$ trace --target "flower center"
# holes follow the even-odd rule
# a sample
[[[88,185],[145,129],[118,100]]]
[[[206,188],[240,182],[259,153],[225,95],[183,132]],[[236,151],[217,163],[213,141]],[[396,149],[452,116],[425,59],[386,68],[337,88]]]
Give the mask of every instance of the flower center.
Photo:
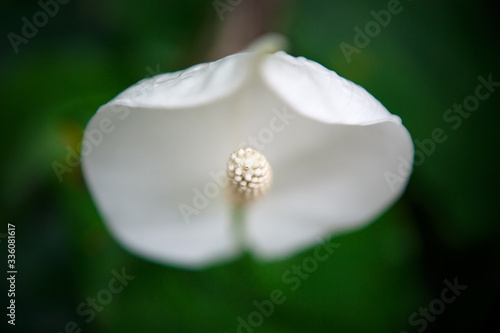
[[[272,181],[272,171],[266,158],[257,150],[248,147],[244,149],[240,149],[232,153],[227,164],[227,172],[229,179],[229,187],[232,199],[239,203],[246,203],[261,197],[269,191]]]

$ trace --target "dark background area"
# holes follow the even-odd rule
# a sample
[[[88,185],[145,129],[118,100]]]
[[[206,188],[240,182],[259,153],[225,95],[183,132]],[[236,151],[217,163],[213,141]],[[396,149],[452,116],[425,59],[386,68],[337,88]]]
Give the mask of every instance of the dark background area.
[[[43,9],[36,1],[4,1],[0,6],[2,29],[0,81],[2,162],[0,168],[1,221],[0,238],[2,270],[7,272],[7,222],[16,225],[16,326],[7,325],[5,313],[1,324],[12,332],[64,332],[68,322],[74,321],[83,332],[236,332],[239,317],[246,318],[256,309],[253,302],[268,299],[272,289],[285,290],[286,299],[254,332],[500,332],[497,318],[499,294],[499,204],[498,131],[500,87],[479,103],[478,108],[452,123],[443,118],[448,109],[474,95],[481,76],[500,83],[498,6],[492,1],[459,1],[401,0],[401,11],[347,61],[339,45],[344,42],[355,46],[356,26],[363,30],[374,18],[370,11],[386,10],[390,1],[241,1],[221,18],[211,1],[194,0],[159,2],[74,0],[60,5],[55,14],[15,51],[8,37],[10,32],[22,36],[23,16],[29,21]],[[281,32],[289,39],[289,54],[310,58],[365,87],[393,113],[399,115],[412,135],[420,156],[407,190],[398,203],[365,229],[332,238],[342,246],[293,292],[282,280],[282,274],[312,254],[313,249],[282,262],[260,263],[249,257],[196,273],[150,263],[126,252],[111,238],[88,193],[79,167],[59,181],[51,165],[55,161],[64,162],[68,146],[76,149],[86,124],[97,108],[140,79],[158,73],[178,70],[234,52],[265,31]],[[88,322],[77,311],[78,305],[107,288],[114,271],[124,270],[135,278]],[[440,298],[446,283],[456,280],[467,288],[438,315],[414,325],[408,319]],[[425,146],[437,127],[445,133],[446,141]],[[0,285],[6,314],[8,284],[4,277]]]

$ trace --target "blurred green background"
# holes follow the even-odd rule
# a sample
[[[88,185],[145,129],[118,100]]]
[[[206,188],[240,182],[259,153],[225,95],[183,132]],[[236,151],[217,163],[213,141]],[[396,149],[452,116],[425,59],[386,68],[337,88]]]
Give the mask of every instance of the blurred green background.
[[[370,12],[387,9],[389,1],[284,1],[221,0],[230,7],[221,20],[212,1],[197,0],[160,2],[75,0],[59,6],[57,13],[15,52],[8,36],[12,32],[21,36],[24,16],[30,21],[42,7],[35,1],[4,1],[0,4],[2,25],[0,102],[2,106],[0,136],[2,141],[0,242],[2,268],[7,259],[7,223],[15,224],[17,235],[16,327],[9,326],[3,313],[2,325],[12,332],[134,332],[237,332],[238,317],[247,318],[256,308],[253,302],[268,299],[272,290],[281,289],[287,298],[253,332],[500,332],[495,307],[499,300],[499,227],[498,110],[500,91],[493,92],[455,129],[442,118],[446,111],[475,93],[479,75],[500,82],[498,5],[493,1],[461,1],[401,0],[400,12],[348,61],[339,46],[342,42],[354,45],[355,27],[363,28],[374,19]],[[401,200],[376,221],[361,231],[332,238],[340,247],[293,291],[282,280],[282,274],[313,254],[313,250],[279,263],[259,263],[248,257],[200,272],[185,271],[154,264],[128,254],[111,238],[91,200],[78,167],[59,182],[50,163],[66,159],[66,146],[77,148],[84,126],[98,107],[135,82],[152,74],[177,70],[233,52],[264,31],[278,31],[289,37],[291,54],[305,56],[364,86],[392,112],[399,115],[415,140],[426,141],[438,127],[448,136],[444,143],[436,143],[434,151],[423,155]],[[88,322],[76,312],[78,305],[107,287],[114,269],[119,272],[123,269],[135,278]],[[418,325],[409,321],[412,314],[441,296],[445,278],[452,282],[455,278],[468,288],[439,315]],[[3,309],[8,303],[6,280],[2,278]],[[67,322],[75,322],[78,328],[67,327]]]

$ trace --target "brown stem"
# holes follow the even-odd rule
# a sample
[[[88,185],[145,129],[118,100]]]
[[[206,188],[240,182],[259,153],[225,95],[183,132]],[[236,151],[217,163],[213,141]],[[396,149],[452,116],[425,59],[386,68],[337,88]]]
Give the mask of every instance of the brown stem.
[[[234,53],[241,51],[258,37],[272,29],[272,22],[279,7],[283,0],[242,0],[240,4],[234,7],[233,11],[225,16],[222,26],[218,29],[216,42],[209,55],[209,60],[215,60]]]

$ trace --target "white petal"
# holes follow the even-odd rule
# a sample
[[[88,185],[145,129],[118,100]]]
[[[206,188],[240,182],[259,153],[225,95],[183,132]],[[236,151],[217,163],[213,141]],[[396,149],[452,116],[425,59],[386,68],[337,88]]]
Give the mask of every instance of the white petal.
[[[225,162],[233,149],[239,126],[239,113],[234,110],[247,110],[241,103],[240,97],[243,86],[255,72],[260,59],[268,52],[275,52],[282,39],[271,35],[252,45],[251,52],[236,54],[214,62],[197,65],[182,71],[164,74],[143,80],[121,93],[110,102],[99,109],[86,127],[84,145],[89,147],[82,157],[84,175],[94,200],[114,236],[129,250],[153,260],[183,267],[198,268],[226,260],[239,254],[242,245],[237,242],[230,221],[230,208],[221,185],[221,174],[225,177]]]
[[[278,258],[285,257],[314,244],[317,240],[360,227],[372,221],[400,196],[408,180],[406,172],[399,174],[400,157],[412,164],[413,154],[411,139],[402,126],[389,122],[366,126],[331,125],[316,123],[305,118],[296,118],[275,142],[266,147],[266,153],[274,171],[274,184],[268,196],[256,205],[250,213],[249,236],[250,244],[262,258]],[[388,182],[386,176],[389,172],[397,177],[394,184]],[[290,143],[295,149],[288,149]]]
[[[239,247],[233,236],[230,223],[230,210],[218,182],[220,176],[212,176],[221,172],[225,176],[225,163],[232,148],[229,138],[232,134],[235,120],[233,114],[235,99],[234,91],[244,82],[250,55],[241,53],[210,64],[199,65],[182,72],[161,75],[144,80],[130,88],[99,109],[86,127],[85,135],[91,151],[83,157],[83,168],[88,185],[95,202],[112,232],[125,247],[134,252],[154,260],[183,267],[201,267],[239,255]],[[206,206],[203,197],[210,196],[215,193]],[[196,214],[190,214],[189,209],[196,210]]]
[[[273,91],[285,102],[302,115],[324,122],[331,123],[364,125],[386,121],[401,122],[399,118],[389,113],[382,104],[363,88],[315,62],[301,57],[295,58],[283,52],[278,52],[272,55],[267,56],[261,67],[261,75]]]
[[[275,34],[267,34],[251,44],[245,52],[234,54],[213,62],[199,64],[177,72],[161,74],[138,82],[115,97],[113,103],[138,107],[169,109],[176,108],[182,108],[206,105],[225,97],[230,97],[253,75],[262,58],[284,46],[285,41],[282,36]]]
[[[184,267],[202,267],[234,257],[240,249],[231,230],[228,204],[220,193],[209,200],[208,208],[196,206],[197,190],[206,194],[217,182],[211,174],[224,170],[227,154],[239,146],[249,145],[267,129],[267,137],[264,151],[275,172],[275,185],[271,193],[252,209],[247,227],[248,245],[264,258],[275,258],[289,255],[315,242],[317,237],[366,224],[397,199],[406,184],[407,176],[391,191],[383,172],[398,172],[398,155],[412,161],[413,147],[409,135],[397,116],[392,116],[380,103],[360,87],[305,59],[295,59],[283,53],[265,57],[262,50],[255,53],[237,54],[213,63],[199,65],[185,71],[161,75],[143,81],[125,91],[100,109],[88,124],[85,134],[91,144],[83,159],[83,169],[91,192],[112,233],[130,250],[154,260]],[[180,205],[189,206],[199,210],[199,214],[190,216],[191,223],[187,224],[179,209]],[[292,120],[277,116],[274,109],[282,110],[284,105],[298,115]],[[287,123],[283,130],[278,131],[268,140],[278,118]],[[257,64],[262,60],[263,83],[256,74]]]
[[[204,63],[196,65],[184,70],[171,73],[160,74],[140,81],[119,94],[113,101],[113,103],[135,107],[141,106],[148,108],[175,109],[206,105],[222,98],[229,96],[243,84],[249,74],[250,68],[248,64],[256,55],[248,53],[232,55],[211,63]]]
[[[274,133],[273,140],[265,145],[264,152],[274,171],[274,184],[268,196],[256,204],[250,212],[247,229],[249,246],[262,258],[269,259],[286,257],[317,243],[318,239],[361,227],[372,221],[399,198],[407,183],[410,171],[400,164],[413,165],[413,144],[410,136],[398,117],[392,115],[372,96],[363,89],[319,65],[304,59],[294,59],[280,52],[268,58],[263,65],[262,75],[272,90],[267,98],[263,92],[259,99],[267,101],[268,109],[277,108],[283,114],[295,113],[296,118],[289,119],[283,130]],[[258,133],[270,125],[276,114],[269,111],[253,117],[262,119],[250,132]],[[389,183],[387,179],[388,175],[395,175],[397,179]]]

